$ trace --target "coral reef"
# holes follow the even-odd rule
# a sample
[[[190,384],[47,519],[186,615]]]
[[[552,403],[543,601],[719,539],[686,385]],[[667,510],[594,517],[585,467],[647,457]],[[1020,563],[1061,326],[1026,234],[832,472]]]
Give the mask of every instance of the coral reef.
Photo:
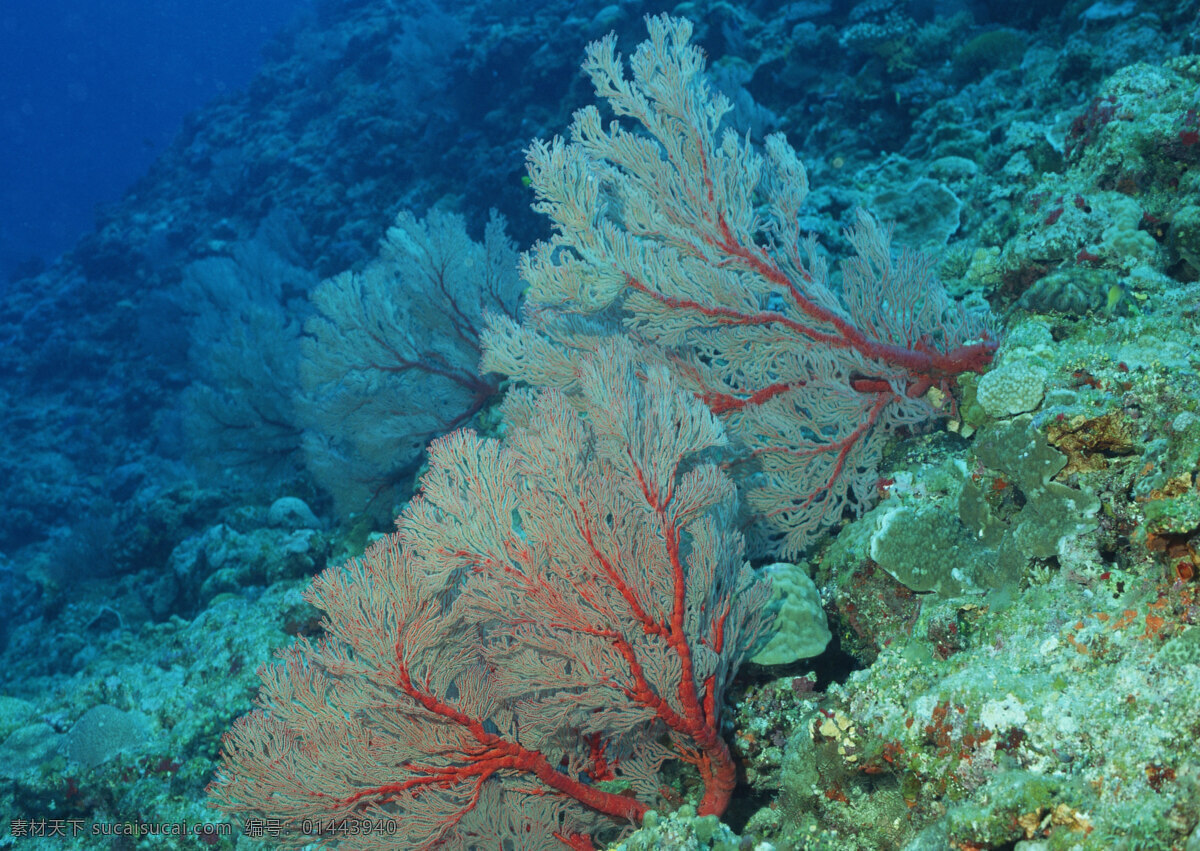
[[[879,429],[850,511],[833,510],[802,537],[787,565],[752,564],[779,577],[772,632],[712,709],[737,770],[722,817],[699,815],[697,773],[666,765],[624,847],[778,849],[1190,849],[1200,845],[1200,678],[1200,389],[1199,42],[1193,2],[974,2],[945,17],[936,3],[687,0],[671,10],[692,19],[708,60],[706,83],[728,108],[705,141],[736,127],[733,193],[773,133],[805,160],[808,194],[786,210],[796,234],[813,234],[814,254],[793,268],[824,269],[834,301],[863,287],[836,262],[865,245],[858,208],[872,209],[893,250],[919,247],[930,259],[920,272],[973,315],[995,315],[994,365],[945,381],[895,381],[895,405],[938,414]],[[410,500],[425,437],[469,419],[487,445],[513,436],[488,404],[427,411],[442,396],[416,391],[421,436],[389,444],[385,411],[353,416],[388,395],[382,374],[362,384],[342,417],[298,409],[304,350],[344,334],[320,326],[319,280],[362,280],[390,262],[387,281],[412,281],[376,243],[391,222],[453,215],[464,233],[451,255],[473,258],[495,206],[521,248],[547,238],[520,156],[534,138],[551,139],[591,97],[576,67],[587,43],[611,33],[625,45],[644,38],[645,1],[588,9],[570,1],[398,4],[324,0],[272,46],[253,85],[197,112],[147,176],[60,260],[30,265],[0,290],[0,648],[0,831],[65,848],[258,848],[205,803],[224,731],[251,709],[259,670],[278,649],[322,640],[321,615],[301,593],[316,573],[378,545],[392,509]],[[625,159],[600,169],[591,220],[682,253],[699,251],[658,215],[687,208],[699,184],[669,183],[642,219],[615,178]],[[735,357],[763,344],[760,325],[731,349],[728,324],[692,328],[724,340],[688,362],[695,336],[653,340],[662,364],[727,374],[726,404],[748,385]],[[769,194],[745,192],[741,267],[730,253],[703,282],[752,277],[771,256]],[[305,427],[369,461],[352,482],[314,473],[304,456]],[[715,453],[752,490],[764,482],[745,435]],[[601,312],[605,333],[656,334],[642,292],[639,313]],[[868,359],[836,375],[875,393],[880,365]],[[346,370],[334,364],[309,386],[315,397],[336,397]],[[952,337],[930,323],[903,344],[937,351]],[[427,322],[399,312],[387,334],[420,336]],[[577,247],[560,243],[542,271],[578,261]],[[753,530],[762,501],[730,519]],[[522,394],[512,383],[471,375],[499,393]],[[590,774],[582,785],[630,800]],[[756,310],[788,308],[776,290]],[[592,141],[610,132],[598,115]],[[363,503],[384,482],[378,506]]]

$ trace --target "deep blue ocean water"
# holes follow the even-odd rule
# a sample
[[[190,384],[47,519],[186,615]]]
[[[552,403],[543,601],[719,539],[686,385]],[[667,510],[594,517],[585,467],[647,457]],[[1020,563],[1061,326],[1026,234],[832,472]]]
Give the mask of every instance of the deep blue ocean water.
[[[507,642],[535,623],[560,631],[551,656],[571,662],[561,706],[587,707],[573,690],[609,690],[547,762],[624,813],[631,795],[672,806],[701,788],[689,768],[641,790],[628,779],[648,770],[629,757],[665,741],[616,701],[640,696],[637,718],[658,717],[622,651],[597,660],[621,671],[580,686],[575,673],[601,668],[571,659],[602,633],[624,646],[668,633],[626,605],[658,616],[676,603],[627,462],[594,464],[603,445],[644,433],[668,457],[686,429],[623,402],[634,372],[606,371],[608,439],[534,441],[525,401],[497,407],[521,380],[501,356],[480,374],[485,312],[494,335],[594,327],[671,366],[675,410],[700,408],[748,432],[677,466],[658,490],[678,505],[707,481],[724,541],[768,510],[773,518],[803,515],[842,482],[855,481],[796,564],[769,564],[771,528],[750,531],[752,567],[786,590],[755,662],[697,706],[728,742],[739,784],[722,819],[749,840],[812,848],[815,826],[849,843],[828,848],[1200,848],[1200,0],[5,0],[0,2],[0,849],[68,823],[72,838],[33,847],[132,849],[136,840],[95,841],[152,825],[218,825],[282,798],[208,809],[206,783],[238,773],[219,766],[220,734],[251,709],[256,668],[326,628],[300,596],[392,525],[427,482],[422,550],[440,560],[431,578],[496,581],[472,605],[490,621],[455,634],[404,635],[388,616],[369,622],[380,641],[346,642],[360,659],[435,659],[442,700],[470,699],[440,666],[502,622],[470,680],[519,656]],[[580,67],[585,45],[610,33],[627,59],[662,10],[693,19],[728,126],[759,151],[780,132],[798,155],[804,180],[780,147],[771,180],[750,167],[710,168],[699,151],[726,152],[704,127],[653,150],[692,182],[653,169],[571,160],[525,171],[532,140],[550,140],[598,100]],[[702,556],[712,532],[683,529],[695,660],[735,651],[733,606],[721,602],[739,563],[733,545]],[[374,786],[426,764],[397,753],[471,763],[397,717],[391,699],[355,747],[383,743],[386,766],[363,760]],[[665,288],[585,319],[537,300],[553,270],[591,306],[612,295],[613,272]],[[532,251],[524,282],[517,255],[551,232],[546,186],[603,224],[574,228],[589,250]],[[762,471],[745,454],[835,461],[787,465],[771,504],[746,498],[744,512],[704,469],[744,474],[737,487],[761,494]],[[445,594],[426,581],[398,581],[369,593],[371,617]],[[505,847],[535,847],[539,808],[477,814],[485,831],[522,831]],[[562,359],[539,347],[548,382],[578,383],[593,362],[585,339]],[[563,637],[591,600],[621,600],[627,614]],[[464,498],[436,485],[458,445]],[[526,504],[539,471],[565,459],[569,472]],[[342,731],[350,715],[332,689],[321,730]],[[630,577],[598,594],[610,550]],[[428,520],[460,508],[479,536]],[[841,325],[810,325],[811,306],[845,312]],[[530,582],[525,564],[554,559],[558,574]],[[866,211],[894,229],[891,260]],[[829,261],[831,287],[800,298]],[[349,761],[300,780],[317,790]],[[763,217],[747,226],[740,198],[763,204]]]
[[[244,87],[259,66],[260,48],[310,4],[309,0],[109,0],[99,3],[70,0],[10,0],[0,10],[0,281],[7,280],[16,266],[38,256],[48,263],[91,227],[95,205],[115,201],[140,176],[179,129],[182,117],[211,99]]]

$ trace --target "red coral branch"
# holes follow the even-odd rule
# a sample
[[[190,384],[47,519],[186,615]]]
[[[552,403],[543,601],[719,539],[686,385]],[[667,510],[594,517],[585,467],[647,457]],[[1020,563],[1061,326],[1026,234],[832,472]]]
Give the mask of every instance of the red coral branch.
[[[403,648],[397,642],[395,686],[431,713],[450,722],[478,743],[478,749],[462,752],[454,763],[442,766],[407,765],[407,771],[415,775],[399,783],[383,784],[362,789],[341,801],[345,806],[364,807],[368,804],[385,804],[396,800],[412,789],[426,786],[446,788],[468,781],[472,784],[472,796],[464,806],[444,820],[443,833],[457,825],[465,815],[477,806],[483,784],[498,772],[528,773],[535,776],[548,787],[593,809],[622,821],[639,822],[649,808],[641,801],[605,791],[570,777],[552,766],[541,752],[525,747],[486,730],[483,720],[472,717],[439,698],[430,691],[413,685],[407,664],[403,660]]]

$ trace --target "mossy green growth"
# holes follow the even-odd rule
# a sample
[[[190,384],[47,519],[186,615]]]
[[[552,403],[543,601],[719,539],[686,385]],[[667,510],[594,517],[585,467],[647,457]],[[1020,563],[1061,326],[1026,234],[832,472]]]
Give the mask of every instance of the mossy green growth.
[[[961,475],[952,487],[941,482],[942,494],[914,499],[890,499],[867,515],[866,554],[909,589],[948,596],[1016,586],[1030,559],[1056,556],[1064,540],[1095,530],[1100,502],[1093,494],[1050,480],[1065,467],[1066,457],[1049,445],[1029,415],[987,425],[976,434],[973,452],[982,468],[970,476]],[[845,545],[851,548],[860,537],[851,534]]]
[[[1095,518],[1101,504],[1093,494],[1049,480],[1066,466],[1066,457],[1048,444],[1045,437],[1034,425],[1031,417],[1024,416],[1007,423],[998,424],[982,429],[975,439],[974,454],[982,463],[1008,477],[1024,495],[1024,505],[1015,516],[1010,526],[1015,541],[1022,553],[1029,557],[1048,558],[1056,554],[1062,539],[1091,532],[1097,525]],[[995,522],[987,498],[977,482],[971,481],[972,488],[964,487],[963,498],[960,502],[960,515],[982,539],[996,535]],[[1005,480],[995,480],[993,487]]]
[[[1056,312],[1071,316],[1082,316],[1089,313],[1124,315],[1130,308],[1130,300],[1120,299],[1110,303],[1110,291],[1121,281],[1115,271],[1110,269],[1095,269],[1072,264],[1044,276],[1031,285],[1022,295],[1019,301],[1020,306],[1028,310],[1039,312]]]
[[[966,42],[955,54],[952,61],[956,76],[961,80],[973,80],[981,78],[995,70],[1012,67],[1017,64],[1025,53],[1025,40],[1015,31],[1001,28],[988,31]]]
[[[1178,667],[1200,664],[1200,627],[1193,626],[1170,640],[1162,646],[1157,655],[1157,661]]]
[[[4,695],[0,695],[0,741],[4,740],[10,733],[36,720],[38,715],[36,706],[22,699]]]
[[[332,543],[331,554],[329,559],[330,563],[341,563],[353,558],[361,556],[372,541],[378,537],[377,522],[369,513],[362,513],[353,516],[347,525],[339,529],[336,537]]]
[[[1019,819],[1040,824],[1043,815],[1048,815],[1058,809],[1062,823],[1054,827],[1044,848],[1069,848],[1086,837],[1087,816],[1076,808],[1076,803],[1088,800],[1066,780],[1022,770],[1011,770],[994,775],[987,785],[987,795],[975,795],[971,803],[954,806],[947,813],[945,827],[950,839],[968,838],[971,843],[988,847],[999,847],[1027,837]]]
[[[962,423],[960,431],[964,436],[970,436],[976,429],[992,420],[978,400],[978,382],[979,376],[973,373],[966,373],[957,379],[959,398],[958,410]]]
[[[1147,442],[1142,457],[1144,465],[1148,465],[1148,470],[1135,481],[1133,488],[1134,496],[1143,499],[1155,499],[1154,492],[1166,489],[1171,481],[1183,474],[1190,474],[1200,463],[1200,416],[1191,410],[1183,410],[1173,417],[1166,435]],[[1190,407],[1194,404],[1193,398],[1187,397],[1179,400]]]
[[[977,386],[977,399],[988,414],[994,417],[1004,417],[1032,411],[1040,405],[1045,392],[1046,371],[1027,359],[1010,358],[980,377]]]
[[[609,846],[609,851],[655,851],[655,849],[668,848],[684,851],[691,849],[698,851],[737,851],[742,840],[715,815],[697,816],[695,809],[689,805],[683,805],[676,812],[664,815],[652,810],[645,814],[641,828],[626,837],[620,842]]]
[[[971,583],[961,570],[976,560],[980,554],[978,546],[958,518],[943,506],[934,505],[926,508],[911,508],[898,505],[895,510],[880,515],[876,533],[871,540],[870,557],[909,589],[919,592],[936,592],[944,596],[961,594]]]
[[[1172,218],[1167,243],[1171,250],[1191,268],[1193,275],[1200,275],[1200,206],[1188,205],[1177,211]]]
[[[780,665],[819,655],[825,648],[831,637],[818,591],[804,564],[777,563],[763,568],[762,572],[769,576],[772,584],[772,594],[767,606],[774,616],[771,626],[758,644],[749,661],[763,665]]]
[[[1200,494],[1192,489],[1177,496],[1149,501],[1144,506],[1145,527],[1148,532],[1158,535],[1181,534],[1191,533],[1200,527]]]
[[[632,789],[632,784],[629,780],[623,779],[616,779],[612,780],[596,781],[595,786],[602,791],[614,794],[623,794]]]

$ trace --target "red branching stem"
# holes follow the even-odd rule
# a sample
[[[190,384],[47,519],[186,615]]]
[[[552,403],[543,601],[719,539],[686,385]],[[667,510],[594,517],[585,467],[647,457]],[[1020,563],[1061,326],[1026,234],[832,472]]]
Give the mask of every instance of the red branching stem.
[[[728,308],[703,304],[691,299],[684,299],[665,295],[654,290],[638,279],[627,275],[625,280],[629,286],[669,308],[692,310],[722,325],[757,326],[767,325],[780,326],[816,342],[835,348],[847,348],[850,344],[840,335],[822,332],[774,311],[763,311],[751,314]]]
[[[716,695],[715,677],[710,675],[705,684],[705,693],[704,712],[707,724],[716,730],[718,723],[718,708],[715,703]],[[727,602],[720,616],[712,621],[711,630],[711,649],[719,656],[723,650],[725,621],[730,613],[730,606]]]
[[[674,596],[668,643],[679,658],[682,674],[677,691],[677,696],[687,718],[686,731],[702,752],[702,761],[699,767],[706,788],[698,808],[699,815],[722,814],[728,805],[736,780],[736,770],[728,747],[719,734],[714,713],[705,712],[705,704],[709,703],[715,683],[711,679],[706,685],[706,693],[703,698],[698,694],[691,651],[684,628],[686,582],[680,550],[679,529],[660,512],[669,558],[674,576]]]
[[[810,455],[825,454],[837,449],[838,453],[828,480],[821,486],[813,490],[799,507],[785,506],[767,514],[772,515],[790,510],[794,511],[807,509],[822,495],[831,491],[842,474],[846,460],[853,448],[862,437],[873,428],[885,407],[897,398],[888,384],[886,392],[877,392],[877,396],[867,417],[848,435],[840,441],[806,450],[792,450],[777,448],[755,450],[753,454],[758,455],[770,452],[787,452],[794,455]]]
[[[467,347],[479,350],[480,331],[462,309],[447,282],[447,275],[444,263],[436,263],[432,256],[427,256],[425,263],[425,268],[436,269],[435,279],[435,285],[442,294],[450,309],[450,314],[447,318],[459,339]]]
[[[692,654],[684,624],[687,586],[680,548],[680,529],[671,519],[668,511],[670,500],[664,500],[630,455],[631,462],[644,499],[658,517],[663,532],[672,573],[672,591],[671,610],[666,624],[660,623],[644,609],[633,590],[598,546],[585,509],[578,514],[580,532],[605,576],[626,602],[644,633],[662,638],[678,658],[681,676],[676,695],[682,715],[652,686],[634,648],[624,636],[615,630],[592,630],[591,634],[608,639],[627,663],[631,683],[622,689],[630,699],[651,709],[666,726],[695,743],[697,754],[680,753],[682,758],[698,766],[705,789],[698,811],[702,815],[724,813],[736,782],[736,770],[728,748],[718,731],[715,680],[711,676],[704,685],[702,694],[696,683]],[[725,611],[717,623],[714,640],[717,650],[723,643]]]
[[[609,765],[606,752],[609,740],[604,739],[597,731],[583,736],[589,748],[589,758],[591,765],[588,772],[593,781],[611,780],[615,778],[615,761],[613,766]]]
[[[490,392],[494,392],[498,382],[476,375],[474,371],[448,366],[440,357],[428,352],[423,359],[407,358],[385,339],[374,333],[369,333],[370,338],[394,358],[394,362],[384,364],[369,362],[363,368],[374,369],[384,373],[401,373],[413,370],[439,376],[458,384],[473,392],[479,392],[482,387],[488,387]],[[477,341],[474,347],[478,348]]]
[[[631,644],[617,632],[597,630],[591,634],[610,639],[613,646],[624,659],[629,668],[632,685],[620,687],[630,699],[655,711],[656,716],[672,729],[685,734],[689,732],[689,719],[685,716],[681,715],[660,695],[653,688]]]
[[[696,684],[692,655],[684,625],[687,585],[680,548],[680,530],[666,513],[666,506],[658,504],[639,466],[634,463],[634,469],[646,500],[656,513],[662,528],[672,572],[672,606],[667,630],[660,632],[679,659],[681,675],[676,695],[685,715],[678,724],[667,723],[694,741],[702,753],[698,766],[705,784],[705,791],[699,810],[700,814],[723,814],[735,783],[735,772],[731,756],[725,743],[718,733],[714,711],[706,711],[706,705],[714,704],[713,681],[706,682],[706,693],[702,698]]]
[[[597,545],[594,532],[588,519],[585,506],[581,506],[581,511],[577,518],[577,525],[594,558],[600,565],[605,576],[629,606],[634,617],[641,626],[645,634],[665,637],[665,630],[642,606],[636,595],[612,563],[601,551]]]
[[[481,720],[474,718],[435,696],[430,690],[416,686],[402,657],[403,650],[397,643],[395,685],[429,712],[450,722],[476,742],[479,746],[462,752],[460,763],[441,766],[407,766],[416,776],[397,783],[383,784],[363,789],[342,800],[345,806],[361,806],[367,803],[384,804],[412,789],[424,787],[447,787],[471,781],[473,791],[471,799],[456,814],[446,821],[447,827],[455,824],[478,803],[483,783],[499,772],[531,773],[546,786],[599,812],[623,821],[640,822],[649,807],[635,799],[604,791],[571,777],[552,766],[542,753],[488,732]]]
[[[714,414],[718,415],[742,409],[749,406],[761,405],[772,398],[807,385],[807,381],[799,380],[798,381],[773,383],[744,397],[713,391],[707,391],[701,394],[701,399]]]
[[[925,389],[934,384],[940,385],[967,371],[981,372],[991,361],[998,343],[990,339],[958,346],[944,353],[921,341],[900,345],[875,340],[841,316],[815,302],[804,294],[790,277],[758,246],[747,247],[735,237],[723,213],[719,211],[716,223],[718,234],[698,233],[703,241],[734,262],[758,274],[785,293],[803,315],[810,318],[811,324],[768,310],[751,313],[662,294],[631,275],[626,275],[626,285],[669,308],[692,311],[720,325],[751,327],[768,325],[785,329],[819,345],[837,349],[851,349],[869,358],[904,369]],[[800,384],[775,383],[743,399],[727,394],[712,392],[704,395],[716,414],[763,402]],[[821,325],[831,327],[833,331],[820,330]]]
[[[573,851],[594,851],[595,847],[590,837],[579,834],[566,834],[555,832],[553,835]]]
[[[940,379],[952,377],[966,371],[980,371],[989,364],[997,345],[989,340],[957,347],[949,352],[941,352],[917,341],[911,346],[902,346],[875,341],[841,317],[807,298],[781,269],[762,254],[753,252],[736,240],[722,213],[718,219],[722,238],[714,247],[740,260],[749,268],[785,291],[802,312],[817,321],[831,325],[837,330],[842,342],[834,347],[849,347],[870,358],[901,367],[911,373]]]

